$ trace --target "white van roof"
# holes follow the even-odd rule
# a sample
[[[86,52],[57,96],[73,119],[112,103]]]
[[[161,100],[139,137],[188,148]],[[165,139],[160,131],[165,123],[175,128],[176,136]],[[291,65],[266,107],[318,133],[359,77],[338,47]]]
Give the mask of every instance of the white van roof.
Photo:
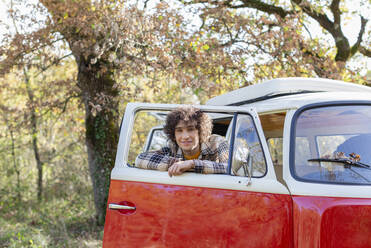
[[[226,105],[239,106],[247,104],[285,96],[309,93],[326,92],[366,92],[371,93],[371,87],[364,86],[352,83],[348,83],[341,81],[319,78],[282,78],[266,81],[262,83],[249,86],[220,95],[207,101],[206,105]]]

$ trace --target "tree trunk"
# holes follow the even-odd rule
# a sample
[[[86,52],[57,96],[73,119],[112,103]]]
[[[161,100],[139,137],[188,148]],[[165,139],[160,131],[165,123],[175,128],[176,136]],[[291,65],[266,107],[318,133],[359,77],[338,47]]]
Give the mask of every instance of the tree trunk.
[[[31,121],[31,137],[34,154],[37,166],[38,173],[37,184],[37,198],[40,203],[42,199],[43,187],[43,162],[41,161],[39,149],[38,144],[38,139],[37,118],[34,97],[34,93],[31,87],[29,77],[27,72],[25,68],[23,68],[25,79],[26,88],[29,100],[30,107]]]
[[[8,129],[10,134],[11,140],[11,152],[13,160],[13,166],[16,173],[17,179],[16,189],[17,193],[17,202],[20,203],[22,199],[21,195],[20,178],[20,170],[19,170],[16,156],[15,149],[15,141],[14,134],[12,129],[8,123],[8,122],[6,119]]]
[[[99,61],[93,65],[88,63],[83,57],[75,56],[78,63],[78,82],[79,86],[82,91],[82,99],[85,106],[86,145],[87,145],[89,169],[93,187],[96,213],[96,220],[98,225],[104,224],[109,185],[110,181],[110,173],[114,165],[118,138],[118,91],[115,87],[114,73],[112,68],[106,68],[104,62]]]

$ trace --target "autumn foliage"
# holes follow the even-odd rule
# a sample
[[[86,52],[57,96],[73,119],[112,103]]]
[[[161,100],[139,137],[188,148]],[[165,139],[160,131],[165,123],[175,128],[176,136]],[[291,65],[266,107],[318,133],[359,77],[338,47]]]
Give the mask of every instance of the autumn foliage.
[[[96,223],[102,225],[104,221],[110,172],[114,165],[120,122],[126,103],[132,101],[179,103],[203,103],[209,98],[227,91],[272,78],[297,76],[330,78],[366,84],[371,82],[366,76],[367,69],[361,62],[370,58],[370,31],[366,17],[347,10],[348,2],[336,0],[328,1],[253,1],[249,0],[233,1],[211,0],[161,1],[87,0],[47,0],[33,1],[9,0],[6,5],[9,18],[2,24],[6,31],[1,37],[0,56],[0,112],[2,129],[0,151],[7,154],[1,168],[8,171],[11,178],[16,178],[17,183],[14,188],[8,187],[7,194],[17,193],[20,202],[31,198],[22,193],[25,186],[41,202],[50,199],[48,174],[55,163],[64,168],[63,164],[77,162],[77,166],[89,171],[96,214]],[[360,19],[357,40],[352,44],[343,32],[344,16]],[[36,168],[27,185],[23,179],[22,169],[25,165]],[[309,27],[314,23],[324,31],[324,38],[316,36]],[[368,1],[360,0],[366,10],[370,8]],[[25,148],[27,156],[19,156]],[[18,158],[33,162],[22,163]],[[30,190],[30,185],[34,185],[35,190]],[[64,170],[56,170],[61,175]]]

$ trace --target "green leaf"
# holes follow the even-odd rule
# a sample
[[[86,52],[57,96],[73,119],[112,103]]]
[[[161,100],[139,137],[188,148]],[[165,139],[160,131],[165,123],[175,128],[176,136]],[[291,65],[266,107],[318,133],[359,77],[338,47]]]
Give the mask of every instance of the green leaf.
[[[205,50],[209,50],[209,48],[210,48],[208,44],[206,44],[202,46],[202,49]]]

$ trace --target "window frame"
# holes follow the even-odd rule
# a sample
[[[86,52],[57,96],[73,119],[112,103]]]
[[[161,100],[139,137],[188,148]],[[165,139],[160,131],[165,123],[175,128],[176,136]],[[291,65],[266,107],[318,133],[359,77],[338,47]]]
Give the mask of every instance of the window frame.
[[[229,142],[229,152],[228,167],[227,171],[228,175],[233,176],[239,176],[237,175],[232,175],[232,164],[234,157],[233,158],[235,142],[236,132],[237,119],[239,115],[246,115],[250,116],[251,119],[254,126],[254,130],[255,130],[259,140],[260,145],[263,155],[265,166],[265,171],[263,175],[259,176],[253,176],[252,174],[251,178],[262,178],[266,176],[268,172],[267,154],[266,153],[263,148],[263,146],[262,139],[260,135],[253,117],[250,113],[240,112],[235,112],[233,116],[232,122],[231,139]],[[264,137],[264,142],[268,145]],[[268,152],[270,155],[269,151],[268,149]],[[247,177],[249,176],[244,176]]]
[[[162,110],[169,111],[183,104],[159,104],[137,103],[128,103],[123,120],[121,125],[127,127],[121,130],[117,154],[116,158],[115,167],[122,166],[132,168],[126,164],[128,157],[131,139],[131,134],[132,134],[135,116],[137,112],[145,110],[150,111],[155,111]],[[269,151],[260,122],[258,115],[255,109],[251,107],[219,106],[197,105],[193,105],[199,108],[206,112],[224,113],[233,116],[236,112],[237,116],[239,114],[249,115],[252,121],[261,146],[265,165],[265,171],[264,175],[257,177],[251,177],[254,178],[262,178],[268,175],[270,179],[275,177],[272,165],[269,161],[271,161]],[[247,178],[244,177],[228,174],[219,174],[222,175],[227,175],[236,177]],[[228,160],[228,167],[231,167],[231,164]],[[228,140],[230,147],[232,143]]]

